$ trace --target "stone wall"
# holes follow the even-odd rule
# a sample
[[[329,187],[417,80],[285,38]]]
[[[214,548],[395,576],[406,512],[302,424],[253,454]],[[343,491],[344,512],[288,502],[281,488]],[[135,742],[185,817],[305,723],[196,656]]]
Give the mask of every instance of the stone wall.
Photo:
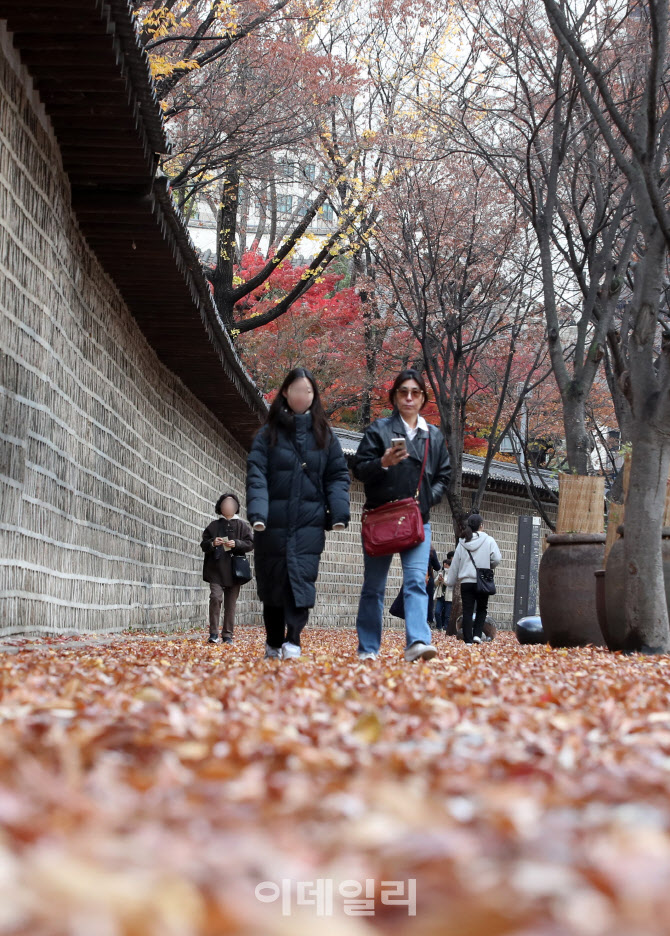
[[[244,452],[226,430],[159,361],[78,231],[55,141],[27,79],[6,40],[0,46],[0,494],[0,633],[70,630],[108,630],[177,625],[203,620],[205,607],[198,542],[202,530],[212,517],[212,505],[222,487],[243,490]],[[242,622],[254,612],[251,604],[240,609]]]

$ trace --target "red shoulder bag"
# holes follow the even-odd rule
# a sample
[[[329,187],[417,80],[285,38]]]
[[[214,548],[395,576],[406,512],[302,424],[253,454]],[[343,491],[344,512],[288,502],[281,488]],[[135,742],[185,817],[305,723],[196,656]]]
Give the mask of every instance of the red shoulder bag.
[[[365,552],[370,556],[382,556],[404,551],[416,546],[425,540],[424,526],[419,505],[419,495],[428,455],[430,438],[426,442],[424,457],[417,489],[415,496],[396,500],[372,509],[364,510],[362,516],[362,535]]]

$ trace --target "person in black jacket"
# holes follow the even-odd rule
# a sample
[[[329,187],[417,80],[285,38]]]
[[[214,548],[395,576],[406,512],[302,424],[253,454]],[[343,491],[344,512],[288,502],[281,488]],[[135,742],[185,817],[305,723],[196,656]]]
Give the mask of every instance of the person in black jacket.
[[[223,627],[221,637],[223,643],[231,643],[233,639],[235,608],[241,585],[232,576],[232,556],[250,552],[254,547],[252,530],[248,524],[237,515],[240,507],[238,497],[232,493],[225,493],[216,501],[215,512],[220,517],[208,525],[202,534],[201,548],[204,553],[203,572],[203,579],[210,584],[209,617],[209,643],[217,643],[219,622],[222,602],[224,606]]]
[[[377,420],[368,427],[359,445],[354,461],[354,476],[364,483],[366,499],[365,509],[374,508],[398,499],[414,496],[418,485],[427,439],[429,444],[425,471],[419,494],[419,504],[424,524],[425,540],[416,547],[401,552],[406,633],[405,660],[432,659],[438,653],[431,643],[430,629],[427,623],[428,601],[426,579],[431,543],[429,509],[440,501],[450,478],[450,465],[444,437],[437,427],[427,424],[420,412],[427,403],[428,396],[423,377],[414,369],[406,369],[398,375],[390,392],[393,415]],[[386,583],[392,556],[371,557],[364,551],[364,578],[357,619],[359,660],[375,659],[378,654],[381,640],[383,607]],[[392,445],[392,439],[405,438],[404,448]]]
[[[300,656],[300,637],[316,599],[315,583],[327,528],[343,530],[349,522],[349,473],[339,441],[332,432],[322,406],[315,380],[306,368],[296,368],[287,375],[270,408],[266,425],[257,434],[247,460],[247,514],[255,532],[255,564],[258,596],[262,602],[267,637],[265,658],[291,659]]]
[[[428,596],[428,601],[427,622],[429,626],[435,624],[434,605],[434,601],[435,583],[434,572],[439,572],[441,567],[435,549],[431,547],[429,557],[428,569],[426,576],[426,588]]]

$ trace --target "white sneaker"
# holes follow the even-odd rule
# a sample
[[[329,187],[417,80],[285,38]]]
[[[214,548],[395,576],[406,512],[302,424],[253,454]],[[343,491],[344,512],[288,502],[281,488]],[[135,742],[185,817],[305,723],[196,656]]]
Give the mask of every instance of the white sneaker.
[[[427,645],[421,642],[415,642],[404,651],[404,660],[408,662],[413,662],[418,659],[429,660],[433,658],[437,655],[437,649],[432,645]]]
[[[283,660],[296,659],[301,656],[301,648],[293,643],[287,641],[282,645],[281,652],[281,657]]]
[[[270,645],[266,643],[265,648],[265,652],[264,659],[281,659],[281,649],[271,647]]]
[[[377,655],[375,652],[371,652],[359,651],[358,656],[359,661],[373,660],[377,660]]]
[[[473,643],[480,644],[482,643],[482,639],[478,636],[474,636],[473,639]]]

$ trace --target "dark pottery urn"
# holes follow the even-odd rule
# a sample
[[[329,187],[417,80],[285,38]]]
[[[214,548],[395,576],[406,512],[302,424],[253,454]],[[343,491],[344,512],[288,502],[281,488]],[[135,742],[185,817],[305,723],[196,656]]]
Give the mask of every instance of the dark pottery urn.
[[[613,544],[608,557],[605,581],[605,613],[607,621],[607,647],[613,651],[634,652],[642,649],[640,637],[631,631],[626,621],[625,592],[625,556],[624,547],[625,525],[621,525],[618,529],[620,536]],[[670,609],[670,527],[662,528],[662,556],[666,601]]]
[[[577,647],[589,645],[604,646],[603,636],[598,623],[594,582],[594,573],[603,567],[606,536],[602,533],[588,534],[578,533],[552,534],[547,536],[548,546],[541,559],[539,570],[539,587],[541,619],[546,638],[552,647]]]
[[[515,632],[518,640],[522,645],[542,644],[546,643],[546,638],[542,624],[542,619],[538,616],[528,616],[520,619],[515,626]]]

